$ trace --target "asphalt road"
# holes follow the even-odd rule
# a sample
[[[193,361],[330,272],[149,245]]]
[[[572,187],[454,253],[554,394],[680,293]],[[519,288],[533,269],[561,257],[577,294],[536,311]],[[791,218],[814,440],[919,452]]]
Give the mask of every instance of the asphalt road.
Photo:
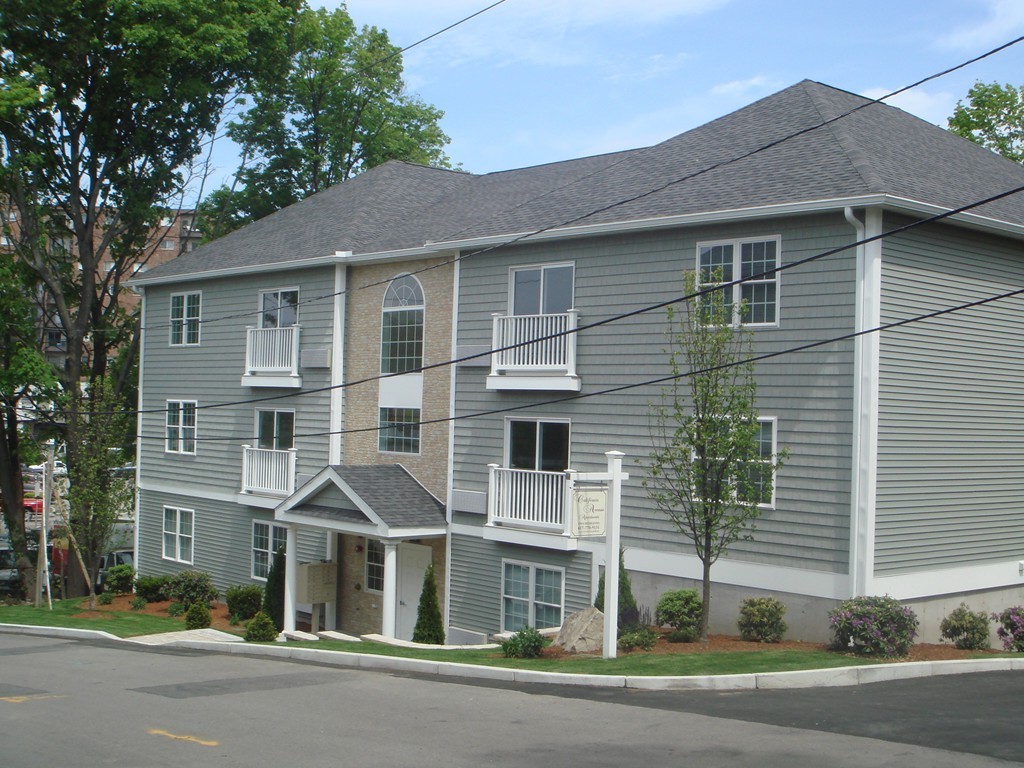
[[[1024,762],[1024,672],[989,673],[918,679],[847,688],[731,692],[673,691],[650,692],[529,685],[497,685],[351,670],[288,661],[0,634],[0,767],[7,768],[122,766],[329,766],[339,768],[377,766],[644,766],[787,766],[829,766],[972,767]]]

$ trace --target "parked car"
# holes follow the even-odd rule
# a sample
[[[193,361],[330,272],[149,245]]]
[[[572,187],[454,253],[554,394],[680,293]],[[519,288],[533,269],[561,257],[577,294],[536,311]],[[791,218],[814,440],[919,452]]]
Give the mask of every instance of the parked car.
[[[134,567],[134,550],[129,548],[110,551],[102,557],[94,591],[98,594],[102,592],[108,579],[108,573],[110,568],[120,565],[128,565]]]
[[[11,594],[20,592],[21,586],[19,573],[15,565],[16,561],[14,551],[5,543],[0,544],[0,593],[4,593]]]

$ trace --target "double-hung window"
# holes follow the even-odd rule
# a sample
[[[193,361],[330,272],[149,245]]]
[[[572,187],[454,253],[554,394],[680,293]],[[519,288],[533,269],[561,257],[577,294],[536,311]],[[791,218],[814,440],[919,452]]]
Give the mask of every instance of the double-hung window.
[[[384,586],[385,552],[384,544],[380,540],[368,539],[365,552],[365,583],[367,591],[374,592],[383,592]]]
[[[775,501],[773,470],[776,454],[776,422],[774,418],[759,418],[755,436],[759,456],[747,466],[747,482],[745,492],[740,494],[741,500],[751,504],[774,507]]]
[[[261,449],[282,450],[287,450],[294,447],[294,430],[295,412],[290,410],[256,410],[257,428],[257,447]]]
[[[162,557],[166,559],[188,564],[193,563],[193,544],[194,510],[172,507],[164,507],[163,514],[163,546]]]
[[[380,407],[379,413],[378,448],[380,452],[408,453],[417,454],[420,449],[420,408]]]
[[[290,327],[297,324],[299,294],[298,289],[263,290],[260,295],[261,312],[260,317],[260,327],[265,329]]]
[[[775,503],[774,482],[774,470],[777,455],[776,434],[776,419],[772,417],[758,418],[752,437],[756,446],[756,455],[740,466],[719,457],[726,454],[732,439],[729,434],[731,422],[725,418],[709,422],[704,430],[707,455],[694,450],[693,457],[695,472],[695,497],[699,499],[720,499],[727,496],[746,504],[773,508]]]
[[[732,309],[734,323],[746,325],[773,325],[778,323],[778,299],[779,283],[778,272],[773,272],[779,265],[780,237],[745,239],[697,244],[699,288],[705,289],[739,280],[744,281],[723,288],[723,303]]]
[[[285,527],[265,522],[254,521],[252,539],[252,578],[264,580],[268,577],[271,564],[275,553],[286,546],[287,531]]]
[[[165,450],[172,453],[195,454],[197,431],[196,421],[197,401],[169,400],[166,405],[166,415]]]
[[[201,292],[192,292],[194,293],[175,294],[170,297],[170,344],[175,346],[188,345],[198,345],[200,341]]]
[[[562,569],[515,561],[503,561],[502,600],[502,631],[515,632],[526,626],[542,629],[560,626],[562,622],[564,599],[564,573]]]
[[[381,374],[399,374],[421,369],[423,360],[424,322],[424,294],[419,281],[411,275],[406,275],[391,281],[385,293],[382,312],[380,367]]]

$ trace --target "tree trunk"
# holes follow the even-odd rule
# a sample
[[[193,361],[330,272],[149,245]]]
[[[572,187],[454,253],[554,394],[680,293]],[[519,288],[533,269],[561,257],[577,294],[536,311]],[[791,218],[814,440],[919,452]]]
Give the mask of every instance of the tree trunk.
[[[700,642],[706,642],[708,637],[708,629],[710,613],[711,597],[711,560],[705,560],[702,562],[703,568],[703,588],[700,627]]]

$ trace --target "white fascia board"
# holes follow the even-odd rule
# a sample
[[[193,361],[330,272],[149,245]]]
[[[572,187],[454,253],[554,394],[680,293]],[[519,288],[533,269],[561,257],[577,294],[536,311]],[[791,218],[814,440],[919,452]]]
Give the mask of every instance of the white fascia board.
[[[872,585],[875,594],[888,594],[900,600],[922,599],[950,595],[965,594],[969,592],[1021,586],[1024,582],[1024,576],[1021,572],[1020,559],[1009,560],[898,574],[875,576]]]
[[[243,275],[250,275],[333,265],[349,261],[352,252],[339,251],[332,255],[300,260],[276,262],[267,264],[240,266],[223,269],[214,269],[191,273],[172,275],[164,277],[157,276],[152,278],[142,277],[125,282],[131,287],[181,283]]]

